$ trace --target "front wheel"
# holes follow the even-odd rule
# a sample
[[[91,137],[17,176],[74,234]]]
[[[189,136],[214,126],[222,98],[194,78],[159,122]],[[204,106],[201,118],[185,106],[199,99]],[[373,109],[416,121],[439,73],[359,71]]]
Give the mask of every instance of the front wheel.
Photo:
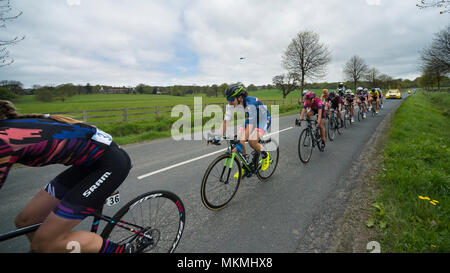
[[[311,130],[309,128],[305,128],[301,133],[299,138],[298,147],[298,152],[300,160],[304,163],[308,163],[311,157],[313,148],[313,138]]]
[[[136,252],[157,253],[170,253],[174,252],[180,241],[185,225],[185,211],[184,206],[180,198],[173,193],[166,191],[152,191],[139,196],[129,202],[120,209],[111,219],[110,223],[107,224],[101,234],[102,238],[110,240],[118,244],[132,244]]]
[[[240,161],[235,159],[232,154],[226,153],[215,159],[210,165],[206,171],[202,180],[201,189],[201,200],[205,207],[211,210],[220,210],[227,206],[234,197],[240,184],[242,174],[242,170]]]

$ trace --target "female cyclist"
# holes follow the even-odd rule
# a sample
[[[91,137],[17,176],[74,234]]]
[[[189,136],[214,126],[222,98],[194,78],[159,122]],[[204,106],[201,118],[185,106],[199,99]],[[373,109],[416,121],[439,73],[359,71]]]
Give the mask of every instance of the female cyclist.
[[[0,188],[5,182],[9,171],[14,163],[20,163],[28,166],[37,167],[53,164],[63,164],[70,167],[57,176],[44,187],[26,206],[15,219],[15,223],[18,228],[35,224],[42,223],[37,231],[28,235],[32,252],[68,252],[67,246],[69,242],[78,242],[81,252],[114,252],[119,253],[133,249],[129,246],[119,245],[104,239],[95,233],[84,231],[72,231],[82,220],[101,207],[108,196],[113,193],[126,178],[131,168],[131,162],[128,154],[112,141],[111,136],[95,127],[80,122],[71,118],[60,116],[32,114],[28,115],[18,115],[15,108],[11,102],[2,100],[0,104]]]

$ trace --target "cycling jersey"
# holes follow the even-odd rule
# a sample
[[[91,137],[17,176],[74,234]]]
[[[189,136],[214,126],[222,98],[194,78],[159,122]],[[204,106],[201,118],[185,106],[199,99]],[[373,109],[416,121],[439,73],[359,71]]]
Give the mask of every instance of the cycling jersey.
[[[331,102],[331,108],[336,109],[337,109],[339,104],[342,104],[342,100],[341,97],[336,95],[332,100],[329,96],[329,98],[327,98],[327,102]]]
[[[58,215],[70,219],[82,219],[87,216],[89,211],[102,205],[107,196],[123,182],[131,166],[128,155],[123,151],[112,141],[112,137],[93,126],[80,123],[70,125],[46,118],[25,118],[21,119],[0,120],[0,188],[2,187],[13,164],[18,163],[34,167],[56,164],[71,165],[72,167],[65,171],[71,175],[59,175],[46,186],[45,190],[52,195],[61,200],[61,202],[54,212]],[[117,152],[118,156],[103,156],[107,153],[111,155]],[[121,162],[123,166],[117,164]]]
[[[379,94],[378,91],[372,92],[374,91],[370,91],[369,94],[369,96],[372,96],[374,98],[378,98]]]
[[[309,100],[306,100],[304,104],[304,109],[309,108],[314,111],[314,114],[318,114],[318,110],[321,109],[322,109],[322,115],[323,119],[325,116],[325,112],[324,110],[325,106],[319,98],[314,98],[312,102],[310,104]]]
[[[244,98],[243,107],[234,107],[230,105],[227,105],[226,110],[225,116],[224,120],[230,121],[234,111],[245,111],[245,121],[243,125],[244,129],[248,124],[252,124],[257,128],[266,131],[270,126],[271,122],[271,118],[270,113],[267,108],[258,98],[248,96]]]
[[[352,103],[354,101],[355,97],[355,95],[353,94],[349,95],[346,95],[345,98],[347,101],[347,102]]]

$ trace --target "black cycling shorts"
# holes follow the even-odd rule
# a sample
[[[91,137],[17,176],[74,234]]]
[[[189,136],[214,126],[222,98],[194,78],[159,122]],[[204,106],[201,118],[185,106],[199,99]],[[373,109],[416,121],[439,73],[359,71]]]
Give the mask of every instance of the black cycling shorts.
[[[107,197],[113,193],[122,183],[126,178],[131,168],[131,161],[127,153],[119,147],[116,143],[112,142],[110,146],[105,152],[102,157],[91,165],[87,166],[72,166],[53,179],[45,188],[48,193],[61,201],[53,212],[57,215],[66,219],[81,220],[92,214],[93,212],[101,209]]]
[[[325,110],[325,105],[322,105],[321,110],[322,108],[322,118],[325,118],[326,117]],[[314,115],[318,115],[319,109],[311,109],[314,113]]]

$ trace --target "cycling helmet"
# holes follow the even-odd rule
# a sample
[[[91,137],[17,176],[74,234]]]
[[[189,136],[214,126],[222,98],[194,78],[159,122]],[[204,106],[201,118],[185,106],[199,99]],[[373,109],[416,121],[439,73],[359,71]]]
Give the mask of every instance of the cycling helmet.
[[[352,93],[353,92],[349,89],[347,89],[345,93],[347,95],[351,95]]]
[[[358,92],[363,91],[363,88],[361,87],[359,87],[355,90]]]
[[[309,92],[305,95],[305,99],[309,100],[310,99],[315,98],[315,96],[316,96],[314,92]]]
[[[326,94],[328,91],[328,89],[323,89],[322,94]]]
[[[305,89],[304,91],[303,89],[302,96],[305,96],[309,91]]]
[[[364,88],[363,91],[366,92],[369,90],[366,88]]]
[[[329,94],[329,98],[331,98],[331,99],[335,97],[336,96],[336,92],[335,91],[331,91]]]
[[[242,94],[242,93],[246,91],[244,87],[245,86],[239,85],[231,85],[227,87],[225,91],[225,96],[228,98],[233,98],[237,97]]]
[[[343,89],[344,88],[344,84],[342,82],[340,83],[339,83],[338,87],[339,89]]]

